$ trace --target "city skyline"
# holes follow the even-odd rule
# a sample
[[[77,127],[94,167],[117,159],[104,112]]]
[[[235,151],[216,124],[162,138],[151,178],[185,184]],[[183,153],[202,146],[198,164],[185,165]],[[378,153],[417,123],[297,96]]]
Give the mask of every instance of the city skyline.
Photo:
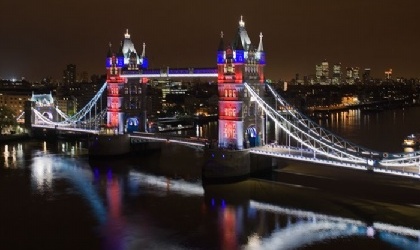
[[[146,43],[146,54],[149,59],[149,68],[172,67],[216,67],[216,52],[221,30],[228,35],[234,34],[242,15],[252,43],[257,47],[261,31],[267,57],[266,78],[274,80],[290,80],[298,73],[301,77],[315,74],[315,65],[325,59],[332,63],[341,62],[343,68],[348,67],[371,68],[373,77],[383,78],[385,70],[392,68],[394,77],[420,77],[420,51],[417,47],[420,37],[417,31],[417,24],[420,20],[416,12],[420,4],[413,0],[394,1],[386,0],[379,4],[375,1],[363,1],[359,0],[347,2],[321,0],[309,3],[302,1],[279,1],[269,0],[259,3],[248,1],[233,1],[226,3],[220,1],[204,2],[199,5],[194,1],[187,0],[166,2],[161,0],[143,3],[130,1],[114,4],[110,1],[92,1],[80,3],[47,1],[22,3],[8,0],[1,4],[6,11],[0,18],[3,36],[0,42],[0,52],[3,56],[0,62],[0,78],[16,78],[25,77],[29,80],[37,81],[45,77],[62,78],[64,70],[68,64],[76,64],[78,72],[86,71],[90,74],[105,74],[105,59],[109,41],[116,48],[128,28],[137,50],[141,51],[142,42]],[[231,41],[233,37],[225,36],[225,42]]]

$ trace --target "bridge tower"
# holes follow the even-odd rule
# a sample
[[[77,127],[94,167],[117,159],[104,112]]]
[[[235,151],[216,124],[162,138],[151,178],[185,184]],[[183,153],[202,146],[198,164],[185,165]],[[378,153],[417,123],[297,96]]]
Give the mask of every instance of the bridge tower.
[[[58,115],[54,101],[54,98],[53,98],[51,93],[47,94],[35,94],[33,92],[30,101],[31,104],[33,109],[37,110],[42,116],[49,120],[49,121],[54,122],[58,120]],[[37,116],[33,114],[33,110],[31,113],[31,124],[44,124],[43,120]]]
[[[149,80],[145,78],[132,78],[128,79],[121,76],[123,74],[138,74],[144,69],[148,68],[148,60],[145,54],[145,45],[143,42],[143,50],[141,55],[138,54],[131,39],[128,29],[124,35],[124,39],[121,43],[117,53],[113,53],[110,45],[106,60],[107,76],[107,127],[115,130],[118,134],[122,134],[126,132],[139,131],[144,131],[147,118],[145,110],[146,90],[146,84]]]
[[[218,148],[240,149],[257,146],[265,143],[263,140],[265,132],[265,122],[262,110],[251,97],[244,87],[244,83],[249,84],[260,96],[265,93],[264,81],[265,82],[264,72],[265,60],[265,53],[263,49],[262,34],[260,34],[259,47],[253,46],[245,28],[245,23],[241,16],[238,29],[232,43],[225,46],[224,42],[223,31],[221,34],[217,55],[218,73],[219,116],[218,143]]]

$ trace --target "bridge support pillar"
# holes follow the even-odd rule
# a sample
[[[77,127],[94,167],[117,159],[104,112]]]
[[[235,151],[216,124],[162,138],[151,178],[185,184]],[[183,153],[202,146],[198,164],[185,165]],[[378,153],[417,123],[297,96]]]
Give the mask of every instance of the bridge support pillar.
[[[263,174],[270,173],[272,172],[273,162],[274,164],[273,158],[269,156],[253,154],[250,154],[250,175],[259,175]]]
[[[101,157],[118,156],[128,154],[131,152],[130,138],[129,138],[128,134],[120,134],[112,135],[103,134],[99,135],[92,136],[89,140],[89,144],[88,148],[89,152],[89,157]]]
[[[273,163],[272,157],[261,155],[251,154],[248,149],[242,150],[227,150],[207,149],[204,156],[206,160],[202,170],[202,176],[203,184],[226,183],[234,182],[244,180],[255,174],[256,175],[272,171]]]

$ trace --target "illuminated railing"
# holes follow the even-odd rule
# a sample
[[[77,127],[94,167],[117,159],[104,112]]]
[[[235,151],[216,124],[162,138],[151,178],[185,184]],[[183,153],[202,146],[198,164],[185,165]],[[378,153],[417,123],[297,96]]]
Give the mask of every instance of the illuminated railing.
[[[268,116],[292,138],[301,144],[300,150],[307,148],[314,154],[313,157],[300,157],[301,160],[310,159],[314,159],[317,161],[328,162],[328,164],[340,166],[348,166],[343,162],[349,162],[354,164],[356,168],[369,169],[379,172],[416,177],[420,177],[420,151],[408,153],[389,154],[370,150],[350,142],[330,132],[300,113],[289,104],[282,98],[267,84],[268,88],[281,106],[282,113],[268,105],[246,82],[244,85],[252,97]],[[330,160],[320,159],[316,154],[327,157]],[[260,151],[259,154],[273,154],[272,152]],[[295,158],[299,156],[289,156]],[[283,153],[281,157],[285,157]]]
[[[105,83],[99,90],[96,94],[89,102],[89,103],[73,116],[69,116],[62,112],[59,108],[55,107],[55,110],[61,119],[61,121],[53,121],[46,117],[38,111],[37,107],[33,107],[32,111],[34,115],[35,123],[31,126],[36,127],[51,128],[59,130],[74,131],[81,132],[94,133],[98,133],[98,129],[102,122],[106,114],[106,109],[104,109],[97,111],[97,106],[107,86],[107,83]]]
[[[326,141],[326,134],[321,134],[316,131],[310,129],[305,123],[301,123],[302,127],[296,125],[297,117],[295,114],[291,113],[294,118],[291,120],[274,109],[268,104],[246,83],[243,83],[245,87],[257,103],[271,119],[275,122],[277,126],[281,127],[287,134],[300,143],[305,146],[316,152],[340,161],[347,161],[361,163],[368,163],[368,159],[361,157],[357,154],[352,152],[352,151],[337,149],[334,141]]]

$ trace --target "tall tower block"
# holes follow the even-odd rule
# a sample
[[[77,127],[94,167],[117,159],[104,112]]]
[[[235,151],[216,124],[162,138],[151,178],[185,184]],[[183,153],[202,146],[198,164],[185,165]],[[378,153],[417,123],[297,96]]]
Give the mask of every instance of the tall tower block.
[[[218,148],[235,149],[241,150],[248,147],[252,147],[260,145],[264,143],[262,139],[265,132],[265,126],[262,111],[244,88],[244,83],[249,84],[258,94],[263,95],[265,91],[264,85],[265,79],[264,75],[265,57],[262,40],[263,36],[260,34],[259,46],[256,48],[253,46],[245,28],[245,23],[241,17],[239,22],[239,26],[232,43],[225,46],[224,41],[223,33],[221,33],[220,41],[217,54],[218,74],[219,113]]]
[[[139,55],[136,50],[130,36],[127,30],[116,54],[112,52],[111,43],[109,48],[106,60],[107,78],[107,128],[114,130],[115,133],[122,134],[126,132],[139,131],[144,131],[145,125],[147,119],[145,111],[145,101],[146,89],[145,85],[149,79],[141,78],[125,78],[120,75],[127,74],[137,74],[148,67],[148,60],[145,54],[145,45],[143,42],[143,52]]]
[[[115,133],[122,134],[124,133],[124,114],[122,105],[123,103],[123,99],[122,95],[125,81],[125,79],[121,77],[121,70],[124,64],[124,57],[120,53],[116,54],[112,52],[111,42],[109,48],[107,55],[106,65],[107,73],[107,129],[113,129]]]

